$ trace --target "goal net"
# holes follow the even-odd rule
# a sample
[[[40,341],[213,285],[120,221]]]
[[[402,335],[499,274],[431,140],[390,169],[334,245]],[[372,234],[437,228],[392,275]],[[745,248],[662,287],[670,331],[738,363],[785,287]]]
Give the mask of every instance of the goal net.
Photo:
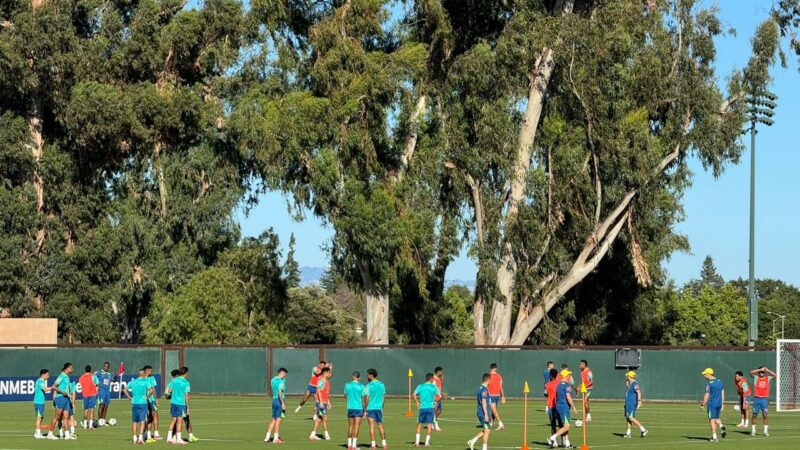
[[[776,381],[777,389],[777,411],[800,411],[800,340],[789,340],[777,339],[776,359],[777,377]]]

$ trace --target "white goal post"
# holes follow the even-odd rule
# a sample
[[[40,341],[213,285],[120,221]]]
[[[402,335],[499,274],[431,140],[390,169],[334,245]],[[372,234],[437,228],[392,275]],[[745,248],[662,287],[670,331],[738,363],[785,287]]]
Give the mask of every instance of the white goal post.
[[[776,349],[776,371],[777,373],[776,384],[777,391],[776,396],[777,410],[782,412],[791,411],[800,412],[800,340],[796,339],[778,339]]]

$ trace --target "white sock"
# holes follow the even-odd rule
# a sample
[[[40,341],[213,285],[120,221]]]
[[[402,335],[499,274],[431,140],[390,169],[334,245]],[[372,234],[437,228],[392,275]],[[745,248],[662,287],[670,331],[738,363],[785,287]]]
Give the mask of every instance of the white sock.
[[[147,440],[149,440],[151,436],[151,432],[148,430],[145,432],[145,436]]]
[[[478,438],[479,437],[475,437],[475,438],[469,440],[469,442],[472,446],[473,445],[477,442]]]
[[[382,445],[383,447],[387,447],[387,443],[386,439],[383,439],[382,441]]]
[[[59,430],[59,437],[63,438],[64,434],[64,430],[65,429],[61,428]]]
[[[752,433],[756,433],[756,426],[754,423],[752,426]]]
[[[425,444],[428,445],[430,444],[431,435],[427,434],[429,435],[426,435],[426,437]]]
[[[488,445],[487,444],[483,444],[482,448],[483,450],[487,450],[488,449]]]
[[[717,439],[717,434],[715,433],[712,434],[712,439]]]
[[[70,433],[74,435],[75,433],[75,428],[74,426],[70,426]]]
[[[189,439],[194,438],[193,432],[192,434],[190,431],[189,436],[191,438]]]
[[[353,438],[353,447],[357,447],[357,438]]]
[[[749,419],[748,419],[744,421],[744,425],[747,426],[749,425]]]
[[[416,434],[415,443],[415,444],[419,444],[420,440],[420,434]]]
[[[629,428],[627,429],[625,434],[629,436],[630,434],[631,436],[631,429]]]
[[[275,441],[279,440],[279,433],[277,432],[274,433],[274,437],[273,441]]]
[[[265,437],[265,441],[269,441],[271,436],[271,433],[269,432],[267,432]]]
[[[173,437],[173,433],[170,429],[170,431],[168,431],[167,440],[170,441],[171,441]]]
[[[140,434],[139,436],[139,440],[142,441],[144,440],[144,436]]]
[[[564,438],[563,441],[563,443],[565,447],[569,447],[571,446],[569,440],[566,438]]]
[[[499,427],[502,428],[504,427],[503,422],[499,420],[498,423],[499,423]]]
[[[557,435],[553,434],[555,435],[553,435],[548,439],[551,441],[555,441],[557,439]]]
[[[373,440],[371,442],[371,447],[376,447],[376,442],[377,441]]]
[[[768,425],[764,425],[764,433],[767,433],[768,431]]]
[[[137,437],[135,434],[133,437],[133,443],[136,443],[137,441]]]
[[[330,435],[328,431],[325,431],[324,433],[325,439],[330,440]]]
[[[180,441],[182,440],[182,435],[181,437],[182,433],[180,432],[178,432],[177,435],[177,440]]]
[[[640,426],[640,431],[643,432],[646,430],[644,426]]]
[[[159,431],[157,430],[155,430],[154,434],[155,438],[159,438],[160,436]]]

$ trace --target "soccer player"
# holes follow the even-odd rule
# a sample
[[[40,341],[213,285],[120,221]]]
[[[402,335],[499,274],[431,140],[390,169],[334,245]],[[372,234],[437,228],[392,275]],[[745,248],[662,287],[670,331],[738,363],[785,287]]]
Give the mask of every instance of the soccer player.
[[[190,411],[187,404],[186,412],[183,416],[183,422],[186,430],[189,436],[188,442],[192,443],[200,441],[193,433],[190,418]],[[178,377],[184,372],[188,377],[189,367],[184,366],[178,369],[171,371],[172,380]],[[177,432],[176,424],[167,430],[172,432],[173,438]],[[171,394],[165,396],[167,399],[171,399]]]
[[[569,441],[568,434],[570,428],[571,416],[570,412],[573,411],[577,414],[572,398],[572,387],[567,380],[570,379],[571,373],[568,369],[561,372],[561,380],[556,389],[556,410],[559,415],[563,425],[558,431],[548,438],[548,444],[553,448],[557,448],[557,438],[561,435],[563,445],[566,449],[572,447]]]
[[[99,381],[97,377],[92,372],[90,364],[85,367],[85,372],[79,379],[78,383],[80,384],[83,398],[83,405],[84,409],[83,416],[82,425],[84,429],[94,430],[94,410],[96,406]]]
[[[348,441],[347,450],[358,449],[357,441],[359,434],[360,426],[366,406],[366,390],[364,386],[360,381],[360,372],[356,371],[352,374],[352,380],[344,386],[344,394],[346,398],[347,404],[348,432]]]
[[[70,381],[69,377],[73,371],[73,365],[69,362],[64,364],[61,372],[56,379],[51,389],[54,393],[53,400],[55,407],[55,414],[51,422],[50,430],[46,439],[55,440],[59,438],[52,434],[60,419],[62,426],[61,432],[63,435],[63,429],[67,427],[69,417],[68,413],[70,402],[69,398],[70,394]],[[71,439],[68,434],[66,439]]]
[[[153,368],[150,365],[144,366],[145,374],[145,379],[151,391],[151,393],[147,400],[148,411],[148,415],[146,435],[146,443],[153,443],[158,440],[162,440],[159,434],[159,421],[158,410],[159,404],[156,395],[156,391],[157,383],[153,375]]]
[[[152,389],[146,378],[144,369],[139,369],[137,378],[132,380],[123,387],[123,391],[127,398],[131,399],[132,421],[133,444],[145,444],[144,435],[148,412],[148,398],[151,393]]]
[[[317,366],[312,367],[311,376],[304,396],[299,405],[294,412],[299,413],[304,405],[309,399],[313,398],[316,400],[317,387],[322,370],[327,367],[327,363],[324,360],[319,362]],[[314,420],[316,422],[317,416],[315,413]]]
[[[106,420],[109,406],[110,406],[111,400],[110,390],[113,377],[110,371],[110,362],[104,362],[101,370],[97,371],[95,374],[99,382],[98,391],[98,402],[99,406],[98,417],[100,419]],[[108,426],[107,422],[104,426]]]
[[[331,440],[328,425],[328,411],[331,407],[330,400],[330,380],[332,376],[332,372],[330,368],[324,367],[319,375],[315,393],[315,403],[316,409],[313,427],[311,434],[309,437],[310,440],[320,440],[317,434],[318,425],[322,422],[324,435],[325,440]]]
[[[626,375],[626,383],[627,387],[624,412],[627,425],[627,429],[624,438],[631,438],[631,426],[632,424],[638,427],[640,431],[640,437],[645,437],[648,433],[648,431],[636,417],[637,410],[642,406],[642,395],[639,383],[636,379],[636,373],[633,371],[629,371]]]
[[[184,417],[187,413],[189,406],[189,393],[191,392],[189,380],[187,380],[188,370],[181,370],[176,378],[173,379],[167,389],[171,397],[171,402],[170,411],[171,421],[168,430],[167,442],[174,444],[186,444],[189,442],[182,440],[182,429]],[[174,436],[172,431],[173,425],[176,430]]]
[[[280,368],[276,376],[271,379],[271,388],[273,396],[272,403],[272,420],[268,426],[266,436],[263,442],[269,442],[274,429],[274,437],[272,442],[276,444],[281,444],[285,442],[279,438],[280,426],[285,408],[285,378],[289,371],[284,368]]]
[[[492,424],[492,419],[490,401],[490,397],[488,388],[492,376],[488,373],[484,373],[482,377],[482,382],[477,391],[476,397],[477,401],[477,416],[481,431],[472,439],[467,442],[468,447],[472,450],[474,450],[475,446],[479,439],[482,439],[482,450],[487,450]]]
[[[433,379],[434,383],[437,387],[442,393],[441,395],[437,396],[436,400],[437,400],[435,409],[434,426],[435,431],[442,431],[439,425],[438,420],[443,411],[443,399],[446,394],[444,393],[443,388],[443,367],[436,367],[434,370],[434,377]]]
[[[506,398],[504,392],[502,377],[497,370],[497,364],[493,362],[490,366],[489,371],[491,378],[489,386],[490,401],[492,412],[492,417],[497,419],[498,424],[497,429],[499,431],[504,429],[504,426],[498,410],[500,403],[505,404],[506,402]]]
[[[69,432],[65,433],[69,439],[77,439],[77,436],[75,432],[76,423],[75,414],[75,405],[77,401],[77,382],[70,380],[69,387],[69,399],[68,410],[67,412],[69,417],[68,424],[64,426],[64,428],[69,427]]]
[[[570,375],[568,376],[567,381],[569,385],[574,387],[574,380],[572,375],[571,374],[572,373],[569,369],[568,364],[564,363],[562,363],[560,367],[559,375],[558,375],[557,379],[560,383],[562,381],[562,377],[561,373],[566,370],[570,372]]]
[[[50,392],[51,388],[47,386],[47,381],[49,378],[49,371],[46,369],[40,369],[40,378],[36,380],[34,388],[34,410],[36,415],[35,426],[35,433],[34,437],[37,439],[43,439],[44,437],[41,433],[41,424],[43,420],[45,411],[45,394]]]
[[[700,406],[707,408],[708,415],[712,436],[710,442],[718,442],[717,433],[717,427],[720,428],[721,435],[724,439],[727,434],[726,430],[720,418],[724,405],[724,389],[723,382],[715,377],[713,369],[707,368],[702,373],[707,382],[704,398]]]
[[[555,369],[553,361],[548,361],[543,376],[543,396],[547,397],[548,393],[547,386],[552,380],[550,377],[550,372]]]
[[[550,368],[549,374],[550,380],[545,387],[546,391],[545,393],[546,401],[546,411],[549,417],[551,428],[551,435],[556,433],[563,425],[561,418],[556,409],[556,390],[560,382],[558,379],[558,370],[554,368]]]
[[[582,386],[584,386],[586,390],[585,397],[586,421],[591,422],[591,418],[590,407],[589,402],[593,388],[593,373],[591,369],[590,369],[586,360],[580,360],[579,366],[581,373]]]
[[[751,390],[744,375],[740,370],[735,373],[735,383],[739,399],[739,407],[741,416],[741,420],[737,427],[740,428],[748,428],[749,426],[748,408],[751,395],[752,395]]]
[[[751,435],[756,436],[756,418],[760,412],[763,418],[764,435],[769,437],[768,428],[768,401],[770,393],[770,382],[776,375],[774,372],[763,366],[750,371],[750,375],[754,377],[753,383],[754,397],[752,411],[752,423]]]
[[[426,382],[417,386],[413,394],[418,408],[418,422],[416,432],[415,447],[420,447],[420,437],[422,426],[426,424],[427,432],[425,443],[425,447],[430,447],[430,443],[431,435],[435,418],[435,410],[436,396],[442,394],[433,382],[433,374],[429,372],[426,376]]]
[[[378,372],[373,368],[369,368],[367,372],[368,383],[366,388],[367,392],[368,401],[366,413],[370,428],[371,449],[376,450],[375,428],[377,426],[382,440],[381,445],[384,450],[388,448],[386,433],[383,424],[383,408],[386,389],[384,384],[378,380]]]

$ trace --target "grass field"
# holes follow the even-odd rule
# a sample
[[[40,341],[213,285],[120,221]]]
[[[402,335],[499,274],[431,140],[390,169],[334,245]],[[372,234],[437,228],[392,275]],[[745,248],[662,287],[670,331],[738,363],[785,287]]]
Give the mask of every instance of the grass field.
[[[589,430],[589,444],[591,448],[644,449],[671,449],[675,447],[712,445],[732,449],[775,449],[800,448],[800,414],[771,412],[770,437],[752,437],[734,426],[738,423],[737,413],[727,406],[723,417],[729,431],[728,437],[717,444],[708,443],[709,432],[707,420],[696,404],[645,404],[638,417],[650,430],[648,437],[627,439],[621,437],[625,429],[621,403],[597,403],[593,407],[593,421]],[[207,397],[197,396],[192,398],[192,420],[194,431],[201,441],[190,445],[208,449],[250,449],[264,446],[265,423],[269,410],[269,399],[249,397]],[[112,403],[109,417],[115,417],[120,423],[115,427],[109,427],[91,432],[79,429],[77,441],[46,441],[33,439],[33,406],[28,403],[0,403],[0,449],[33,449],[56,448],[105,449],[118,445],[133,445],[130,440],[130,407],[126,400]],[[334,399],[334,407],[330,414],[332,442],[312,442],[307,439],[312,425],[310,418],[312,410],[308,405],[299,415],[289,412],[281,430],[281,436],[286,442],[283,447],[293,449],[342,449],[346,441],[346,422],[343,399]],[[431,447],[443,449],[464,449],[466,441],[477,433],[474,401],[446,401],[443,419],[440,423],[444,431],[434,433]],[[390,399],[384,413],[390,448],[412,448],[416,418],[405,417],[406,401]],[[492,433],[490,449],[518,449],[522,442],[523,405],[522,401],[510,401],[501,407],[506,430]],[[544,448],[549,429],[540,399],[529,403],[529,448]],[[362,448],[369,446],[368,427],[362,426],[359,444]],[[575,429],[571,444],[580,446],[579,429]],[[292,397],[287,403],[293,408],[298,399]],[[161,427],[161,432],[166,435],[166,422]],[[149,446],[167,446],[163,441]],[[52,407],[46,413],[52,418]]]

